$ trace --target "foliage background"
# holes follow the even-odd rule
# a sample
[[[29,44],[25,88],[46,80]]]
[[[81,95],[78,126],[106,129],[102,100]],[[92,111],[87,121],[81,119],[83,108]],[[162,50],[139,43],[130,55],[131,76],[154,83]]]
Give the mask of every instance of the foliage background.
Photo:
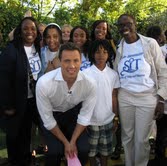
[[[8,41],[8,34],[13,28],[17,26],[20,21],[23,17],[25,12],[28,10],[32,11],[33,15],[39,22],[47,24],[51,22],[57,23],[61,26],[66,23],[73,25],[71,26],[81,25],[91,30],[91,26],[94,21],[98,19],[104,19],[108,21],[111,25],[112,33],[115,39],[118,40],[119,38],[115,24],[119,15],[125,13],[129,13],[134,15],[137,21],[138,25],[138,32],[144,34],[148,26],[155,25],[160,25],[164,31],[167,29],[167,0],[77,0],[32,0],[0,0],[0,31],[3,35],[3,40],[0,47],[4,47]]]

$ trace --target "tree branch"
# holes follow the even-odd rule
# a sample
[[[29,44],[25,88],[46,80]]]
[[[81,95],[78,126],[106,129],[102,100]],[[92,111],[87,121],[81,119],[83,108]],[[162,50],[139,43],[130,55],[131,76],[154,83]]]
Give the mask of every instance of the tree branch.
[[[45,20],[50,13],[51,15],[51,13],[54,9],[56,5],[57,0],[56,0],[53,6],[49,12],[47,13],[44,19]]]

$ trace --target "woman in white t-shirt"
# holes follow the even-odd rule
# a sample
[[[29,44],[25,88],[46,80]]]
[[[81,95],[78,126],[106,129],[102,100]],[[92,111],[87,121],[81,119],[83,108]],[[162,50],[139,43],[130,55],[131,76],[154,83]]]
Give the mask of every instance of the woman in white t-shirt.
[[[40,52],[40,42],[41,36],[37,26],[37,23],[35,19],[31,17],[26,17],[21,20],[19,24],[14,31],[14,39],[9,43],[0,57],[0,76],[1,80],[0,83],[0,115],[3,111],[3,116],[0,116],[0,120],[4,120],[5,129],[6,135],[6,141],[9,165],[19,165],[17,166],[30,165],[31,163],[31,151],[30,147],[31,143],[31,134],[32,122],[34,120],[39,123],[35,97],[34,93],[35,89],[35,83],[42,73],[41,67]]]
[[[58,52],[60,45],[62,42],[62,33],[60,28],[59,25],[58,25],[54,23],[51,23],[47,25],[43,33],[43,37],[44,45],[45,45],[41,50],[42,66],[45,72],[48,72],[59,67],[60,66],[58,56]]]
[[[120,117],[122,130],[122,143],[124,148],[125,154],[125,165],[130,166],[147,166],[150,151],[149,140],[150,133],[153,121],[153,119],[159,119],[163,115],[164,109],[164,102],[167,98],[167,67],[163,58],[162,52],[158,44],[154,39],[146,37],[137,33],[136,30],[136,23],[135,19],[132,15],[126,14],[122,14],[118,19],[118,29],[123,38],[120,43],[118,47],[114,68],[118,71],[120,80],[121,87],[118,94],[119,108]]]

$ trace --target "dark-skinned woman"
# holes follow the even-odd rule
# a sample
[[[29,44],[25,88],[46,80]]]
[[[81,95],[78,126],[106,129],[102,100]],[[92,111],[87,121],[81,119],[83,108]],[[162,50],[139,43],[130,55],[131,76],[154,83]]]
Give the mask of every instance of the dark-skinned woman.
[[[40,50],[40,41],[41,37],[39,32],[37,26],[35,19],[31,17],[25,17],[16,28],[14,32],[14,38],[7,46],[2,54],[0,58],[0,75],[1,79],[0,84],[0,105],[1,119],[3,119],[5,124],[6,136],[6,140],[8,156],[9,164],[13,166],[28,166],[31,161],[31,151],[30,153],[32,119],[37,110],[36,109],[36,105],[34,93],[35,87],[35,82],[42,73],[41,69]]]
[[[121,87],[119,90],[118,96],[122,135],[122,143],[124,148],[125,154],[125,166],[147,166],[150,151],[149,140],[150,133],[153,121],[153,119],[158,119],[163,115],[164,109],[164,102],[167,98],[167,67],[163,58],[162,52],[158,44],[154,39],[146,37],[137,33],[136,28],[136,23],[135,19],[132,15],[126,14],[122,14],[118,19],[118,29],[122,37],[122,39],[118,47],[117,53],[115,61],[115,69],[118,71],[120,79]]]

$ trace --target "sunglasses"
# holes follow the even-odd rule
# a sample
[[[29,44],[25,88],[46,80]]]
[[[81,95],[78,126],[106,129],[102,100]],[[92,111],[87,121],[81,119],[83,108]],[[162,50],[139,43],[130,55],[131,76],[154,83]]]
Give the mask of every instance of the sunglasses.
[[[121,29],[125,27],[131,28],[133,24],[132,22],[128,22],[124,24],[120,23],[118,23],[117,26],[120,30]]]

